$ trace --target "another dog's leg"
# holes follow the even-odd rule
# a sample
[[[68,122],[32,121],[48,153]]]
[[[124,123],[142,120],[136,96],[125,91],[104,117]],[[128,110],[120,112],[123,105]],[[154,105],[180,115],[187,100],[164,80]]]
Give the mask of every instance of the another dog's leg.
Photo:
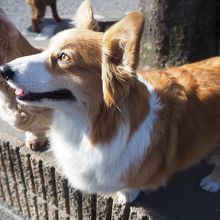
[[[45,131],[36,131],[32,132],[27,132],[25,133],[26,135],[25,145],[31,149],[34,150],[38,150],[45,144],[46,140],[46,135]]]
[[[53,17],[54,18],[56,22],[61,22],[62,20],[59,16],[57,11],[56,2],[55,0],[53,3],[53,4],[50,5],[52,11]]]
[[[41,24],[43,18],[44,18],[46,7],[47,6],[43,5],[37,4],[39,5],[32,6],[32,13],[33,11],[32,20],[32,28],[33,32],[35,32],[39,33],[41,30],[40,24]]]
[[[41,31],[38,21],[37,16],[38,18],[38,11],[33,5],[32,7],[32,31],[35,32],[39,33]]]
[[[213,170],[210,175],[209,175],[202,179],[200,183],[200,187],[204,190],[211,192],[218,192],[216,191],[220,190],[220,150],[211,156],[210,162],[214,164],[215,165]]]
[[[117,192],[116,197],[116,202],[120,204],[130,203],[134,201],[138,196],[140,192],[140,190],[136,189],[127,189]]]

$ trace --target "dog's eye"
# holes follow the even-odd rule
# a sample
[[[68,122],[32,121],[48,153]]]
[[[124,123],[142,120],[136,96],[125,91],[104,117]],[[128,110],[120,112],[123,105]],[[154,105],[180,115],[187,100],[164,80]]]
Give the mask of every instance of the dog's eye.
[[[63,62],[70,63],[71,59],[68,55],[67,53],[63,52],[58,56],[58,59]]]

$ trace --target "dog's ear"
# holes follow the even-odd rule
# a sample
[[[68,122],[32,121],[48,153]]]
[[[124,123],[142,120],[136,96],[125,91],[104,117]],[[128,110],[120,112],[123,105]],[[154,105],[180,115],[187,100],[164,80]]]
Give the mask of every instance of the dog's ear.
[[[129,14],[120,21],[114,25],[108,30],[104,33],[103,40],[102,69],[102,73],[103,93],[105,102],[108,106],[117,105],[121,103],[126,97],[129,93],[130,87],[136,76],[136,70],[138,65],[139,59],[140,40],[143,31],[144,21],[144,15],[140,12],[134,12]]]
[[[95,31],[99,31],[99,26],[97,22],[94,18],[93,14],[93,10],[91,5],[90,0],[85,0],[79,7],[77,11],[76,15],[74,19],[74,24],[76,28],[85,29],[93,30]]]

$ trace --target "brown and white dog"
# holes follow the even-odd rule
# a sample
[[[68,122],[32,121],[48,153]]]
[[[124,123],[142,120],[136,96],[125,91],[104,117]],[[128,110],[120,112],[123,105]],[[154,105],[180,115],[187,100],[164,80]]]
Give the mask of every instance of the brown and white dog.
[[[46,6],[50,6],[52,11],[53,18],[54,18],[56,22],[61,22],[62,20],[59,16],[57,10],[56,4],[56,0],[26,0],[27,4],[28,4],[31,6],[32,12],[32,31],[35,32],[39,32],[41,31],[41,27],[40,26],[43,19],[45,15],[46,7]]]
[[[187,168],[210,156],[215,165],[213,172],[201,181],[201,186],[204,190],[215,192],[220,189],[220,57],[210,59],[192,64],[160,70],[148,70],[144,69],[137,71],[139,56],[140,41],[144,23],[144,16],[139,12],[132,12],[104,33],[100,33],[85,28],[85,24],[58,34],[51,40],[49,48],[42,53],[17,59],[1,67],[1,72],[11,86],[15,88],[18,102],[26,106],[40,106],[52,108],[55,112],[50,133],[50,139],[57,162],[62,168],[64,173],[75,188],[92,193],[110,193],[118,191],[118,198],[120,202],[131,202],[136,198],[140,190],[155,189],[166,184],[167,180],[176,172]],[[91,27],[90,23],[94,21],[89,9],[85,9],[85,22]],[[89,6],[83,3],[84,8]]]
[[[0,115],[1,119],[5,121],[11,125],[19,129],[26,131],[26,145],[32,149],[36,149],[45,143],[46,139],[46,130],[48,130],[51,123],[52,118],[52,114],[51,110],[44,108],[35,108],[27,106],[20,106],[16,101],[16,97],[13,89],[9,87],[9,86],[0,74]],[[32,47],[29,43],[21,34],[11,23],[1,9],[0,10],[0,65],[22,56],[34,54],[41,52],[42,50]]]

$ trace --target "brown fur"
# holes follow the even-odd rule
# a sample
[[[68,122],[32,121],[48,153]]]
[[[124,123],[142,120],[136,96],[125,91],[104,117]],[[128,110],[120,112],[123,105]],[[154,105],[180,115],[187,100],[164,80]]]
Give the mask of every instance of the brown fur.
[[[17,104],[14,92],[14,90],[10,88],[0,73],[0,89],[5,95],[7,103],[7,107],[13,111],[16,116],[16,121],[14,126],[19,129],[30,132],[28,138],[26,141],[26,145],[32,149],[36,149],[45,143],[46,137],[46,130],[48,130],[50,124],[52,119],[52,115],[51,111],[45,108],[36,108],[20,106]],[[0,10],[0,64],[1,65],[14,59],[22,56],[34,54],[39,53],[42,49],[33,48],[28,42],[20,33],[10,22],[7,18],[5,14]]]
[[[140,70],[140,74],[152,84],[160,97],[163,107],[158,116],[157,124],[153,133],[151,149],[147,154],[144,160],[134,171],[134,173],[129,173],[129,183],[130,187],[147,188],[151,187],[155,188],[164,184],[171,175],[175,172],[189,167],[197,163],[210,154],[219,151],[220,143],[220,138],[219,134],[220,124],[219,114],[220,110],[220,57],[215,57],[204,61],[168,69],[151,71],[147,70]],[[219,157],[214,156],[216,160],[212,161],[218,166],[213,170],[214,179],[219,179],[220,174],[216,169],[219,171]],[[137,177],[136,173],[140,174]]]
[[[106,104],[110,106],[120,104],[117,102],[128,95],[130,87],[134,80],[131,76],[135,76],[135,69],[137,68],[139,56],[140,38],[143,30],[143,26],[144,20],[140,18],[138,13],[133,15],[132,19],[128,16],[124,18],[124,23],[118,22],[104,34],[103,39],[103,61],[104,65],[102,65],[103,93]],[[131,23],[130,26],[125,26],[126,23]],[[143,24],[138,24],[141,22]],[[117,35],[114,34],[117,32]]]
[[[56,4],[56,0],[26,0],[27,4],[28,4],[31,6],[32,10],[32,31],[35,32],[40,32],[41,30],[40,24],[41,24],[43,17],[44,19],[46,8],[46,6],[50,6],[52,11],[53,17],[57,23],[62,21],[58,14]]]
[[[67,33],[65,39],[58,40],[59,34],[56,39],[54,48],[58,48],[55,54],[52,54],[48,65],[52,73],[64,72],[72,80],[79,83],[79,87],[89,109],[91,109],[89,117],[93,127],[91,137],[92,143],[108,143],[116,134],[121,121],[129,122],[131,129],[131,135],[135,132],[149,112],[149,94],[144,86],[136,77],[138,73],[153,85],[160,99],[162,107],[158,115],[152,135],[151,146],[144,158],[127,171],[123,178],[130,188],[153,189],[165,184],[171,175],[180,170],[190,167],[210,155],[214,155],[211,159],[216,165],[211,175],[214,180],[220,182],[220,164],[219,160],[220,138],[220,57],[178,67],[160,70],[154,70],[144,69],[136,71],[138,65],[140,40],[143,24],[143,16],[139,13],[132,13],[103,34],[86,30],[72,30]],[[70,63],[57,66],[51,61],[62,51],[66,51],[70,57]],[[56,69],[61,67],[62,71]]]

